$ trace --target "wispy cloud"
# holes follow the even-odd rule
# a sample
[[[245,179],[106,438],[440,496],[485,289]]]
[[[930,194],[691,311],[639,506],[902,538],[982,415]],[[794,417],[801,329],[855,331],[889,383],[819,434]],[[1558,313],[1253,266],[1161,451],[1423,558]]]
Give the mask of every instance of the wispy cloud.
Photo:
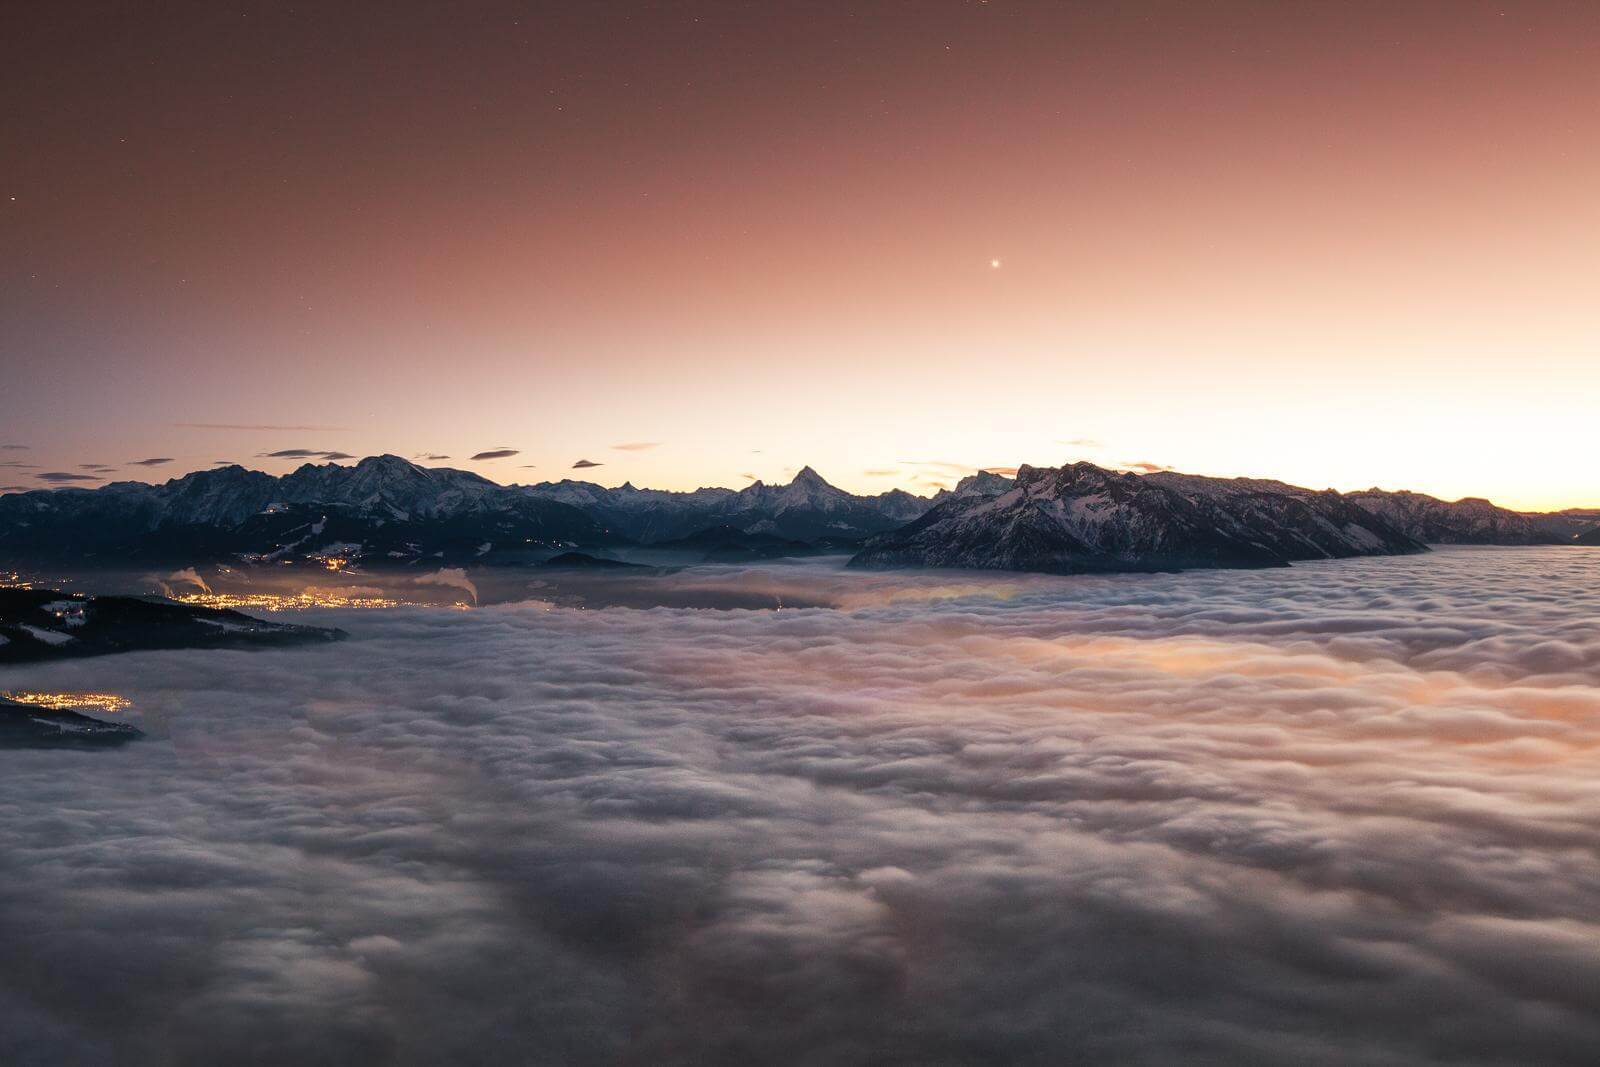
[[[1172,466],[1143,461],[1136,461],[1122,464],[1121,466],[1127,469],[1140,471],[1146,473],[1153,473],[1174,470]]]
[[[416,585],[430,585],[456,588],[468,593],[475,605],[478,601],[478,588],[468,577],[465,570],[461,568],[445,568],[434,573],[416,577],[413,581]]]
[[[292,448],[257,454],[263,458],[321,458],[329,460],[351,458],[348,454],[342,452],[307,448]]]
[[[437,461],[448,460],[452,458],[451,456],[446,454],[426,453],[419,453],[414,458],[426,461]]]
[[[278,424],[240,424],[224,423],[181,422],[171,424],[182,428],[247,431],[292,432],[314,433],[319,432],[348,432],[349,428],[338,426]]]
[[[1076,447],[1089,448],[1096,448],[1101,446],[1101,442],[1098,439],[1083,437],[1069,439],[1057,440],[1057,444],[1063,444]]]
[[[158,466],[168,464],[174,461],[172,457],[155,457],[143,459],[128,461],[130,465],[149,467]]]
[[[476,453],[469,458],[473,461],[493,460],[510,457],[520,454],[520,450],[511,448],[496,448]]]
[[[982,473],[987,473],[1001,475],[1007,477],[1015,477],[1018,472],[1019,468],[1014,466],[1008,467],[989,467],[981,468]]]
[[[953,476],[962,476],[976,473],[979,468],[970,465],[946,461],[926,461],[900,460],[899,462],[904,465],[922,467]]]
[[[648,442],[634,442],[618,444],[611,446],[614,450],[631,451],[643,451],[652,449],[658,447],[661,442],[646,441]]]
[[[886,477],[895,475],[899,473],[899,468],[882,468],[880,469],[868,469],[864,470],[863,475],[869,477]]]
[[[580,459],[572,465],[572,469],[584,469],[602,466],[605,464],[585,459]]]
[[[12,443],[14,444],[0,444],[0,451],[12,451],[29,450],[31,446]]]
[[[83,482],[95,482],[104,480],[100,476],[66,472],[53,471],[40,473],[34,476],[37,480],[53,484],[65,484]]]

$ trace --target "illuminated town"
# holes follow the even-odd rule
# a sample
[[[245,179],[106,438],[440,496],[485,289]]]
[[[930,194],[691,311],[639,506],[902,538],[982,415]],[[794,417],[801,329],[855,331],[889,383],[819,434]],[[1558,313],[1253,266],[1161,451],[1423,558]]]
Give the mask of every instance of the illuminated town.
[[[0,691],[0,696],[15,703],[72,709],[92,709],[107,713],[117,713],[131,706],[131,701],[127,698],[116,694],[95,692]]]
[[[349,595],[333,591],[324,591],[309,587],[296,594],[281,594],[262,592],[238,593],[198,592],[177,594],[171,598],[185,604],[221,609],[247,609],[274,612],[316,609],[380,609],[409,606],[408,602],[377,596]]]

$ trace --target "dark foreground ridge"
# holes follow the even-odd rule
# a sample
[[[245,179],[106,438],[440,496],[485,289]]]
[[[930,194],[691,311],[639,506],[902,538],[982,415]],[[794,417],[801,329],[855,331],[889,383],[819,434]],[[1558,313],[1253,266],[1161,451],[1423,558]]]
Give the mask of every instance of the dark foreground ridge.
[[[34,589],[0,589],[0,665],[159,649],[279,647],[336,640],[347,636],[342,630],[302,625],[267,622],[230,610],[214,609],[122,596],[89,596]]]
[[[101,748],[118,746],[142,737],[144,733],[131,725],[106,722],[64,708],[20,703],[0,697],[0,749],[15,748]]]

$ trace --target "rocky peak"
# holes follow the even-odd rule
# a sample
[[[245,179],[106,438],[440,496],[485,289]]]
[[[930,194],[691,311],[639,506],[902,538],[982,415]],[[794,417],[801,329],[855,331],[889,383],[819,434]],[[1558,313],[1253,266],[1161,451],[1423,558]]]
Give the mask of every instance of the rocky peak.
[[[1071,493],[1091,492],[1126,477],[1086,461],[1081,461],[1058,468],[1020,466],[1014,484],[1026,494],[1054,496]]]
[[[815,488],[834,488],[811,467],[807,464],[795,475],[790,484]]]
[[[420,474],[425,476],[428,471],[401,457],[391,454],[383,454],[363,458],[355,466],[356,471],[379,472],[401,476]]]
[[[980,471],[961,479],[953,490],[942,490],[933,498],[937,503],[949,499],[961,499],[996,496],[1011,490],[1017,484],[1011,477],[988,471]]]

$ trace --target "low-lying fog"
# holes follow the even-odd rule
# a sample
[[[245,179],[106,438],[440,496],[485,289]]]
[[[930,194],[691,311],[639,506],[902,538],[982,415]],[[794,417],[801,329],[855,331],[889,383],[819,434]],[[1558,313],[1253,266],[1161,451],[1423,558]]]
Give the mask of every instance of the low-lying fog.
[[[1593,1062],[1600,1024],[1600,550],[1458,550],[1267,571],[1077,579],[847,573],[837,560],[569,580],[616,587],[460,611],[423,607],[300,614],[351,632],[341,644],[283,651],[142,653],[6,671],[0,687],[124,693],[150,738],[114,752],[5,752],[0,800],[0,1061],[10,1063],[804,1063],[1175,1062],[1343,1064]]]

